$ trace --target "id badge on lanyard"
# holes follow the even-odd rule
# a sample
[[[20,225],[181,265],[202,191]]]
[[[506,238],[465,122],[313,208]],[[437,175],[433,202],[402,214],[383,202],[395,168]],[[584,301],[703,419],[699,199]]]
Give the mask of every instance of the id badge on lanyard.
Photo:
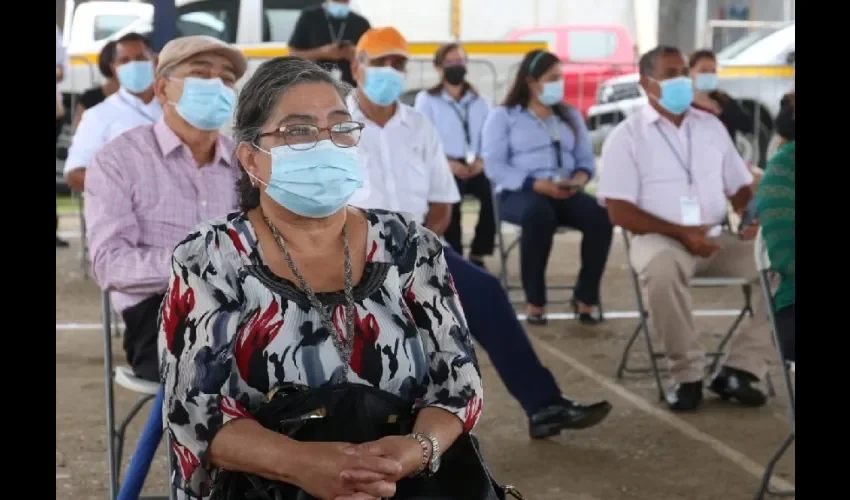
[[[549,136],[556,160],[557,169],[557,173],[554,179],[557,182],[562,180],[563,162],[561,148],[561,140],[559,126],[557,122],[550,124],[536,116],[533,112],[529,111],[541,127],[546,131]]]
[[[661,128],[657,122],[656,127],[667,145],[681,167],[686,173],[688,181],[688,191],[687,195],[681,197],[680,202],[681,224],[684,226],[698,226],[702,224],[701,207],[696,187],[693,181],[692,162],[692,148],[691,131],[689,127],[686,129],[687,141],[687,162],[681,155],[667,135]]]
[[[448,101],[451,107],[461,121],[464,132],[465,142],[465,154],[464,158],[467,165],[471,165],[476,160],[476,154],[471,143],[471,135],[469,123],[469,112],[472,101],[468,101],[463,107],[455,101]]]

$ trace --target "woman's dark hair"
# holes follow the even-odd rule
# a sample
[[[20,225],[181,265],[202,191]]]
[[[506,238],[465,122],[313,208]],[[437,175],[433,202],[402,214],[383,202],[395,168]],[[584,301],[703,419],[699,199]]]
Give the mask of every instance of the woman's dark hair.
[[[296,57],[278,57],[262,63],[239,92],[235,110],[233,129],[233,138],[237,144],[246,143],[255,147],[262,131],[280,98],[295,86],[307,83],[326,83],[333,86],[344,101],[351,89],[349,85],[334,78],[332,74],[312,62]],[[240,210],[246,211],[259,207],[260,195],[259,188],[252,185],[251,179],[244,167],[240,164],[242,171],[236,185]]]
[[[531,97],[531,92],[527,80],[530,77],[536,81],[554,65],[560,62],[559,58],[550,52],[539,50],[534,50],[525,55],[521,62],[514,81],[511,87],[502,103],[503,106],[510,108],[518,105],[527,108]],[[576,138],[578,137],[576,127],[569,113],[571,106],[563,102],[552,106],[553,113],[570,128]]]
[[[463,51],[463,47],[458,43],[452,42],[440,46],[435,53],[433,61],[433,66],[442,68],[446,58],[449,53],[456,50]],[[443,82],[441,81],[426,91],[431,95],[437,96],[442,92],[443,86]],[[462,95],[469,91],[476,95],[479,95],[475,89],[468,81],[464,80],[462,87]]]
[[[109,41],[102,48],[98,57],[98,68],[101,74],[106,78],[112,78],[115,76],[111,66],[114,61],[115,55],[115,48],[118,42],[114,41]]]
[[[706,49],[700,49],[702,50],[697,50],[692,53],[689,58],[689,68],[691,69],[695,67],[701,60],[707,58],[712,60],[716,62],[716,56],[713,50]]]

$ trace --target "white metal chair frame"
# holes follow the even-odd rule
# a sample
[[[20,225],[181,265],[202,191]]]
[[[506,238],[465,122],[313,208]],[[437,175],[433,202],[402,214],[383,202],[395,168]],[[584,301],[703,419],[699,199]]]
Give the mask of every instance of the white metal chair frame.
[[[638,322],[622,353],[616,369],[616,379],[622,379],[625,373],[641,374],[651,372],[654,376],[660,400],[665,400],[664,387],[657,361],[666,357],[666,353],[654,350],[651,334],[648,322],[649,313],[644,304],[639,276],[633,267],[629,258],[630,248],[630,239],[626,230],[622,229],[626,252],[626,257],[635,290],[636,299],[639,316]],[[711,371],[714,372],[726,346],[743,320],[748,315],[753,316],[752,299],[752,286],[745,278],[722,278],[693,278],[690,283],[691,288],[716,288],[741,287],[744,298],[743,304],[739,313],[726,333],[715,351],[706,353],[706,355],[712,357]],[[642,332],[644,337],[650,362],[648,367],[633,368],[628,365],[629,357],[633,345]]]
[[[116,336],[120,336],[119,324],[117,320],[117,315],[112,308],[109,292],[102,291],[102,309],[101,313],[104,344],[104,363],[105,371],[107,442],[107,465],[108,469],[110,500],[116,499],[119,491],[121,463],[123,454],[123,449],[128,425],[148,402],[154,399],[159,389],[159,384],[136,377],[131,369],[123,366],[113,367],[112,348],[112,329],[115,328]],[[138,394],[138,398],[122,421],[116,427],[115,418],[114,383]],[[170,446],[167,446],[169,481],[169,496],[142,497],[138,500],[160,500],[164,498],[175,499],[170,480],[172,469]]]
[[[496,228],[497,247],[500,259],[499,279],[504,289],[509,293],[516,290],[522,290],[522,284],[513,284],[509,282],[508,271],[508,260],[514,249],[517,249],[517,253],[520,254],[519,246],[521,235],[521,226],[502,220],[499,209],[498,200],[499,194],[494,191],[492,195],[493,197],[493,205]],[[547,284],[547,290],[552,290],[556,291],[565,290],[575,290],[575,283],[571,284],[559,284],[551,285]],[[504,225],[515,229],[517,236],[511,241],[507,243],[503,231]],[[558,227],[555,234],[562,234],[568,232],[570,228],[564,227]],[[569,299],[551,300],[549,302],[553,304],[566,303]],[[512,304],[517,304],[523,302],[511,300]],[[602,313],[601,300],[599,306],[600,315]]]
[[[788,401],[788,415],[791,428],[789,434],[783,441],[771,458],[766,466],[759,489],[756,495],[756,500],[761,500],[767,495],[778,497],[795,497],[795,490],[776,491],[771,488],[770,483],[775,466],[795,440],[795,392],[790,373],[792,368],[784,361],[775,320],[775,308],[772,295],[770,291],[770,281],[771,265],[762,236],[761,230],[759,230],[754,248],[755,260],[759,273],[761,284],[764,291],[767,312],[769,319],[774,342],[783,372],[783,383]]]

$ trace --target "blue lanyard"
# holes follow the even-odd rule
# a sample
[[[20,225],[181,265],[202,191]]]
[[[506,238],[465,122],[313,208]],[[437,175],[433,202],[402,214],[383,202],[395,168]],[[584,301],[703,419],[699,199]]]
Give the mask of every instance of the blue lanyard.
[[[529,109],[528,112],[546,132],[550,136],[551,143],[555,156],[558,170],[563,169],[563,162],[561,148],[561,142],[559,124],[557,118],[553,124],[549,119],[545,121],[537,116],[534,112]],[[551,120],[552,116],[549,117]]]
[[[692,150],[691,131],[690,127],[686,127],[688,158],[686,163],[678,151],[674,146],[668,136],[661,128],[657,122],[656,127],[663,138],[681,166],[686,173],[688,178],[688,185],[693,186],[692,165]]]

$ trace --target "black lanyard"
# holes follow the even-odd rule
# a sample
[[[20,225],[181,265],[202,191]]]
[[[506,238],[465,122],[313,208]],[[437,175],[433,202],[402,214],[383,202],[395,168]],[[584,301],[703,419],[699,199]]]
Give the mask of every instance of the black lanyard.
[[[660,125],[656,122],[656,127],[671,151],[674,155],[680,165],[686,173],[688,178],[688,185],[693,186],[692,169],[692,149],[691,132],[690,127],[686,127],[687,145],[688,157],[687,162],[683,159],[678,150],[673,144],[665,132],[661,129]]]
[[[146,113],[136,106],[131,102],[125,99],[123,95],[119,94],[116,94],[118,98],[126,105],[135,111],[138,115],[143,117],[151,123],[155,123],[157,120]]]
[[[547,133],[550,138],[552,147],[555,153],[557,163],[557,167],[559,170],[563,169],[563,160],[561,150],[561,144],[559,124],[555,122],[554,127],[550,126],[547,122],[541,119],[529,109],[530,114]]]
[[[452,109],[461,121],[464,132],[466,143],[469,150],[472,150],[471,134],[470,130],[469,121],[470,108],[473,100],[471,99],[462,106],[453,100],[448,102]],[[463,112],[460,112],[462,108]]]

